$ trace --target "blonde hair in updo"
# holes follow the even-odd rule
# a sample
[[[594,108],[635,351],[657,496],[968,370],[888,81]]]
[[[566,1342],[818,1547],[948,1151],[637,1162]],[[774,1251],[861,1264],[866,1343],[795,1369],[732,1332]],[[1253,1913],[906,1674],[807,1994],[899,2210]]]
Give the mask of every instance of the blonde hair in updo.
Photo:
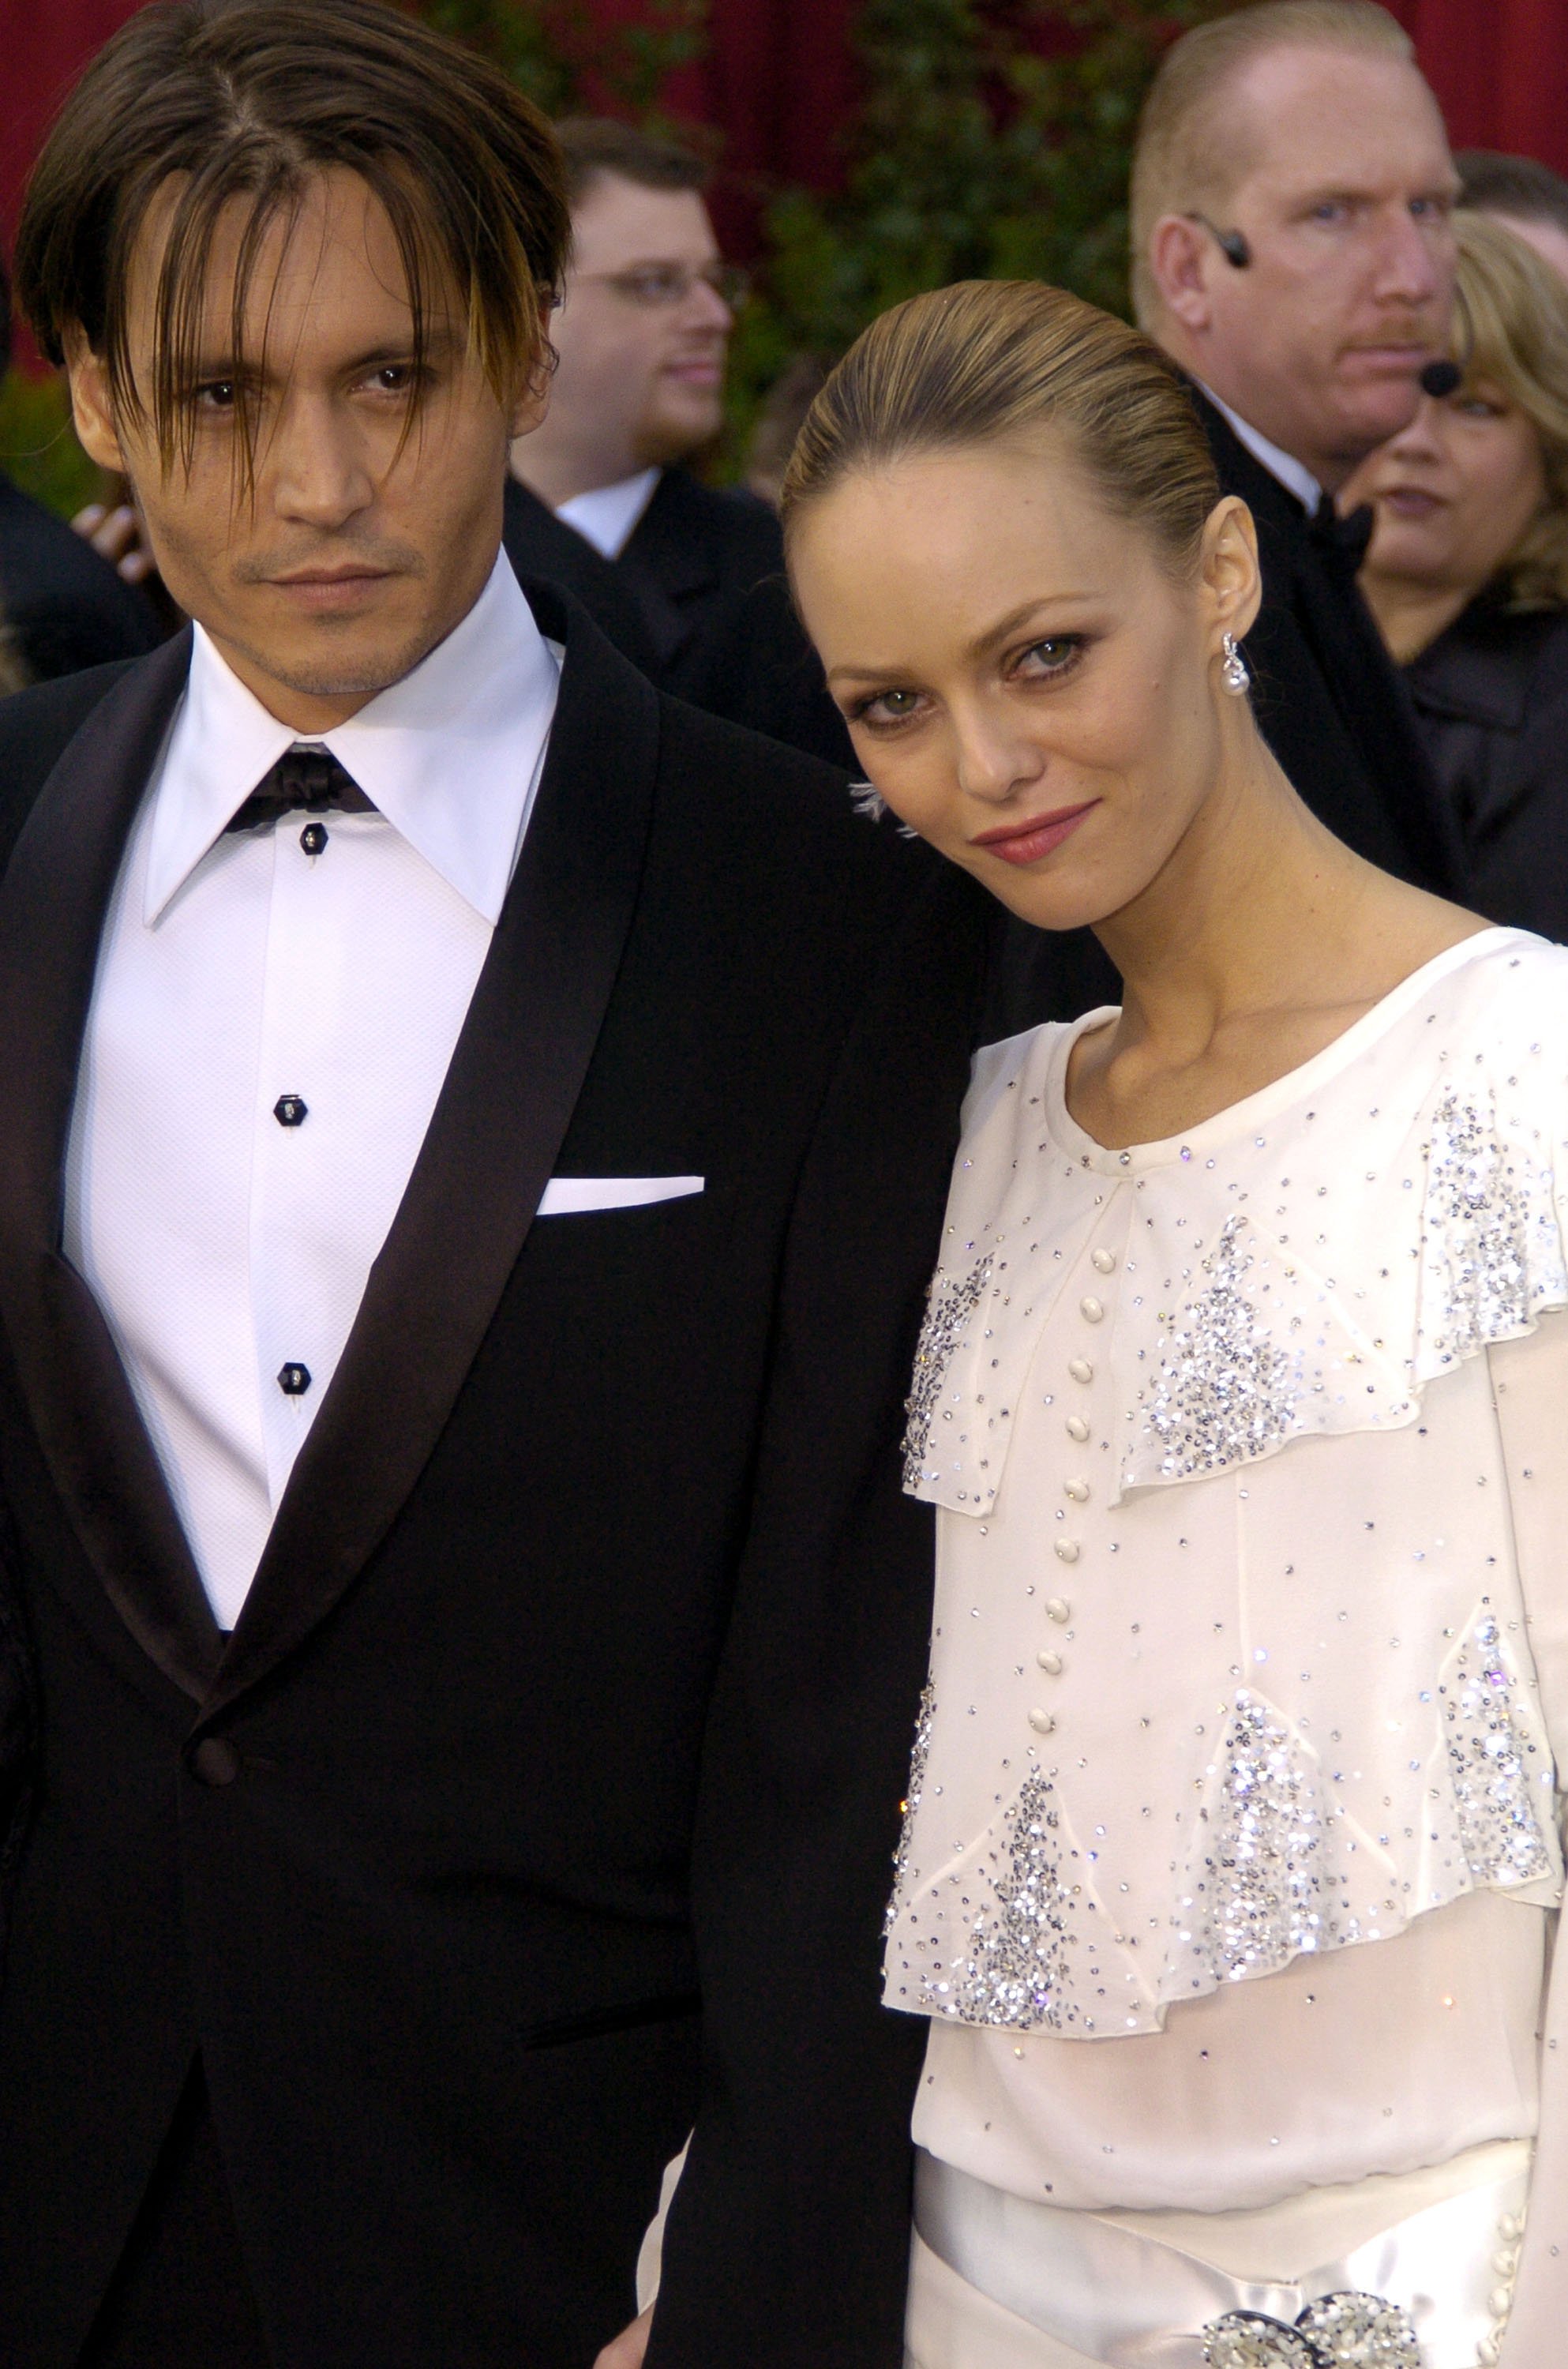
[[[873,471],[917,454],[1019,441],[1044,428],[1063,438],[1112,513],[1145,529],[1167,571],[1185,579],[1196,566],[1203,528],[1220,494],[1213,461],[1185,381],[1164,354],[1139,332],[1064,291],[1037,281],[961,281],[908,300],[875,320],[833,371],[807,415],[783,481],[780,504],[786,537],[802,511],[850,475]]]

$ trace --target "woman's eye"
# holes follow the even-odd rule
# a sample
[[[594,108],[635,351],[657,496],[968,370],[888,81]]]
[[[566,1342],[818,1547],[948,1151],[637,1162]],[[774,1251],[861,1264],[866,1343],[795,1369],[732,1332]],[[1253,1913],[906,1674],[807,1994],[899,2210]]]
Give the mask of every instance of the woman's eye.
[[[1059,674],[1068,670],[1081,655],[1084,646],[1083,635],[1070,635],[1045,638],[1030,646],[1023,654],[1021,665],[1031,666],[1036,673]]]
[[[212,412],[224,412],[234,410],[237,391],[235,382],[224,380],[203,383],[196,389],[196,401],[201,409]]]
[[[917,711],[921,695],[911,691],[896,689],[875,695],[861,703],[854,712],[853,720],[873,723],[897,723],[904,721]]]

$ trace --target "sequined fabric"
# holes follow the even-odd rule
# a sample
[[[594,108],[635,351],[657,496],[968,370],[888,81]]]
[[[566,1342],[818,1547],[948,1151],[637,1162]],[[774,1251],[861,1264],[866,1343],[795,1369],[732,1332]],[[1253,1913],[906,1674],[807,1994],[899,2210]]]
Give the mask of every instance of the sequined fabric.
[[[1500,1623],[1487,1611],[1468,1631],[1451,1671],[1440,1689],[1447,1724],[1448,1757],[1462,1848],[1473,1880],[1512,1887],[1551,1875],[1555,1861],[1543,1833],[1539,1811],[1550,1811],[1552,1775],[1549,1755],[1519,1717],[1514,1682],[1503,1653]]]
[[[1330,1863],[1333,1816],[1309,1757],[1284,1720],[1263,1699],[1243,1688],[1235,1699],[1215,1769],[1219,1787],[1204,1830],[1207,1845],[1183,1902],[1176,1934],[1178,1958],[1198,1967],[1187,1979],[1194,1989],[1270,1971],[1298,1955],[1356,1939],[1356,1919],[1345,1908],[1345,1878]]]
[[[1463,1099],[1451,1088],[1442,1093],[1432,1120],[1424,1247],[1428,1276],[1423,1313],[1425,1358],[1439,1368],[1527,1329],[1544,1305],[1560,1304],[1568,1289],[1549,1166],[1537,1145],[1505,1134],[1494,1100]]]
[[[921,1802],[930,1743],[936,1705],[934,1688],[928,1682],[921,1695],[915,1728],[907,1792],[902,1807],[902,1826],[893,1860],[896,1882],[893,1898],[889,1903],[886,1921],[890,1925],[894,1913],[894,1903],[907,1880],[910,1844]]]
[[[1242,1218],[1226,1219],[1214,1250],[1202,1264],[1207,1283],[1160,1344],[1158,1369],[1144,1401],[1150,1426],[1161,1444],[1160,1471],[1166,1479],[1184,1479],[1255,1458],[1283,1441],[1292,1430],[1299,1394],[1299,1359],[1276,1343],[1245,1293],[1245,1279],[1253,1258],[1241,1247]]]
[[[932,1436],[948,1367],[982,1300],[991,1276],[992,1262],[989,1255],[981,1258],[961,1279],[935,1283],[917,1345],[913,1379],[907,1405],[908,1419],[903,1443],[905,1483],[911,1489],[925,1477],[932,1449]]]
[[[928,1973],[923,1986],[927,2011],[973,2023],[1007,2026],[1023,2031],[1065,2031],[1082,2020],[1073,1986],[1072,1962],[1081,1950],[1075,1925],[1081,1892],[1063,1871],[1064,1849],[1059,1813],[1049,1780],[1036,1777],[1026,1781],[1003,1824],[1001,1839],[972,1873],[969,1886],[978,1902],[967,1923],[967,1951],[956,1963]]]
[[[1413,2325],[1403,2310],[1376,2295],[1345,2290],[1310,2303],[1292,2326],[1255,2313],[1230,2312],[1204,2330],[1204,2353],[1210,2369],[1423,2369],[1422,2352]]]

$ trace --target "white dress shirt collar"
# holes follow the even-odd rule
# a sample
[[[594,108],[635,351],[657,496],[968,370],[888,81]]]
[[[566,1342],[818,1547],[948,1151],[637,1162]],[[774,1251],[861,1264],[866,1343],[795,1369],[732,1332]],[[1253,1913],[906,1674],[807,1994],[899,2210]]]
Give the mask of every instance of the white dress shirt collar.
[[[558,688],[560,660],[543,637],[503,553],[469,614],[408,675],[376,696],[350,720],[319,737],[400,835],[493,927],[498,921],[541,773]],[[272,715],[238,679],[198,624],[186,695],[172,728],[155,798],[142,918],[152,928],[219,841],[233,815],[279,758],[303,736]]]
[[[619,482],[576,496],[560,505],[555,515],[589,541],[610,562],[618,559],[639,522],[658,485],[662,472],[657,465]]]
[[[1309,517],[1315,516],[1322,498],[1322,487],[1302,463],[1270,441],[1220,399],[1211,387],[1199,381],[1204,393],[1226,420],[1238,438],[1267,471],[1300,502]]]

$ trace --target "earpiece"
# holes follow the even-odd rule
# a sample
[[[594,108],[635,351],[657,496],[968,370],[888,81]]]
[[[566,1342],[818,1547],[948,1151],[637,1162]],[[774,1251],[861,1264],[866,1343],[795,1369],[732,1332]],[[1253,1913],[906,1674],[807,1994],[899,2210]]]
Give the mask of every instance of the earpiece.
[[[1424,394],[1436,400],[1442,400],[1451,395],[1462,382],[1462,373],[1458,364],[1447,358],[1427,363],[1419,374],[1419,384]]]
[[[1473,320],[1462,289],[1456,287],[1454,294],[1460,332],[1461,354],[1458,360],[1441,357],[1426,364],[1419,374],[1418,383],[1424,394],[1435,400],[1443,400],[1453,395],[1461,383],[1473,360],[1475,342]]]
[[[1198,223],[1209,233],[1230,265],[1237,269],[1246,269],[1252,260],[1250,246],[1244,235],[1238,230],[1221,231],[1204,215],[1197,212],[1189,212],[1185,218]]]

